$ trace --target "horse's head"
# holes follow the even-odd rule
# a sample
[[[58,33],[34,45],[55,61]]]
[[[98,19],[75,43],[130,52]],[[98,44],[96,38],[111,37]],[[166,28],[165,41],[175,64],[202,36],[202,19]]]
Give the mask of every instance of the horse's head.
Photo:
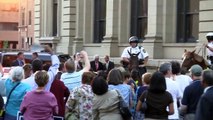
[[[130,55],[129,64],[129,66],[128,67],[130,71],[133,69],[138,67],[139,63],[138,56],[140,53],[139,51],[136,55],[135,53],[131,54],[128,50],[128,54]]]
[[[195,53],[195,50],[191,52],[186,50],[185,48],[184,53],[182,57],[182,61],[183,59],[182,63],[182,67],[184,70],[188,70],[190,69],[192,65],[196,64],[200,65],[203,69],[206,69],[208,64],[207,63],[202,56],[199,55]]]

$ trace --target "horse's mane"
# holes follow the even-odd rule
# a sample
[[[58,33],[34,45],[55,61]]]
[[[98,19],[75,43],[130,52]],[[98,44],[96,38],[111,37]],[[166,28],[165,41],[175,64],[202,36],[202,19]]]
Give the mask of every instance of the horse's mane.
[[[207,61],[201,56],[196,53],[195,54],[195,50],[191,52],[192,51],[187,51],[186,48],[182,57],[183,61],[182,62],[182,68],[186,68],[184,69],[188,70],[190,69],[192,65],[196,64],[200,65],[203,69],[206,69],[208,66],[209,65]]]
[[[129,62],[130,60],[128,67],[130,72],[133,68],[134,69],[137,68],[139,64],[138,57],[138,56],[140,53],[140,52],[136,54],[134,53],[130,53],[128,50],[128,53],[130,56]]]

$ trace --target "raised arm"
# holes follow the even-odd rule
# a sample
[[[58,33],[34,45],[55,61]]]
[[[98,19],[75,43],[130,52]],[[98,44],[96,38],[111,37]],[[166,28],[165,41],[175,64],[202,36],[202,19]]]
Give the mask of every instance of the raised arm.
[[[88,72],[89,71],[91,66],[90,67],[90,63],[87,52],[85,51],[81,51],[81,53],[79,54],[81,54],[83,59],[85,63],[85,67],[83,68],[83,72]]]
[[[49,91],[52,83],[54,79],[56,74],[57,74],[57,71],[59,67],[60,62],[57,56],[53,54],[53,50],[49,47],[44,48],[46,49],[46,53],[47,51],[51,56],[51,60],[52,64],[49,69],[49,71],[48,69],[49,80],[45,88],[46,91]]]

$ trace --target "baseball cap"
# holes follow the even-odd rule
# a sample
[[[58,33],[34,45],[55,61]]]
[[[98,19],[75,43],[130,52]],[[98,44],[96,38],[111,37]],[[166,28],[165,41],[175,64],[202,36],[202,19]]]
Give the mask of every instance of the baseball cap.
[[[203,70],[201,66],[197,64],[195,65],[194,65],[190,68],[189,72],[190,71],[192,75],[199,76],[201,76]]]

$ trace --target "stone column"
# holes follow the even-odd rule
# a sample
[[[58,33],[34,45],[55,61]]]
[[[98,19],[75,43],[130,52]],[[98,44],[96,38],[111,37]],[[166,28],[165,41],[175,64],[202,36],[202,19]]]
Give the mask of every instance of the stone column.
[[[41,28],[42,28],[41,22],[40,22],[42,18],[42,11],[41,13],[42,6],[41,8],[42,4],[42,1],[40,0],[34,0],[34,12],[33,10],[34,14],[34,43],[39,43],[39,39],[42,32]]]
[[[57,52],[66,53],[67,55],[67,53],[71,55],[73,54],[73,44],[75,33],[76,11],[76,0],[63,0],[60,5],[61,5],[60,8],[61,14],[60,21],[61,25],[60,32],[60,41],[57,45]]]
[[[143,45],[148,52],[150,58],[163,58],[163,53],[162,42],[163,44],[162,37],[162,26],[163,20],[162,22],[163,16],[163,0],[148,0],[148,29],[146,37],[146,39],[143,43]]]
[[[84,28],[83,30],[84,16],[84,0],[76,0],[76,32],[73,44],[73,52],[75,53],[82,50],[83,46],[83,32]]]
[[[104,37],[104,40],[102,42],[102,46],[100,46],[106,50],[106,52],[105,53],[113,57],[114,56],[118,56],[119,51],[118,50],[118,14],[119,0],[107,0],[106,15],[106,33]]]
[[[45,36],[49,37],[52,36],[52,25],[53,19],[52,21],[53,17],[53,0],[42,0],[42,17],[43,19],[41,20],[42,28],[42,32],[41,37],[47,37]]]
[[[83,41],[84,39],[83,43],[93,43],[93,39],[94,23],[94,0],[84,0],[84,10],[83,17],[84,15],[83,24]]]
[[[200,5],[199,9],[200,7],[199,18],[199,43],[197,44],[197,48],[199,48],[203,47],[203,52],[205,52],[205,47],[201,46],[205,43],[207,43],[206,34],[209,32],[213,32],[213,26],[212,28],[213,24],[213,0],[200,0]],[[206,54],[204,53],[203,53],[201,54]]]
[[[206,34],[209,32],[213,32],[213,26],[212,28],[213,24],[213,0],[202,0],[200,1],[200,5],[199,9],[200,7],[199,18],[199,42],[202,43],[207,43]]]
[[[118,22],[118,42],[121,43],[127,43],[128,41],[129,36],[130,38],[130,29],[131,23],[130,25],[131,21],[131,0],[119,0],[119,8],[118,13],[119,11],[118,15],[119,13],[118,17],[119,15]]]
[[[162,28],[164,38],[163,41],[165,43],[176,43],[176,38],[177,34],[176,36],[177,22],[177,0],[164,0],[163,5],[163,30]]]

